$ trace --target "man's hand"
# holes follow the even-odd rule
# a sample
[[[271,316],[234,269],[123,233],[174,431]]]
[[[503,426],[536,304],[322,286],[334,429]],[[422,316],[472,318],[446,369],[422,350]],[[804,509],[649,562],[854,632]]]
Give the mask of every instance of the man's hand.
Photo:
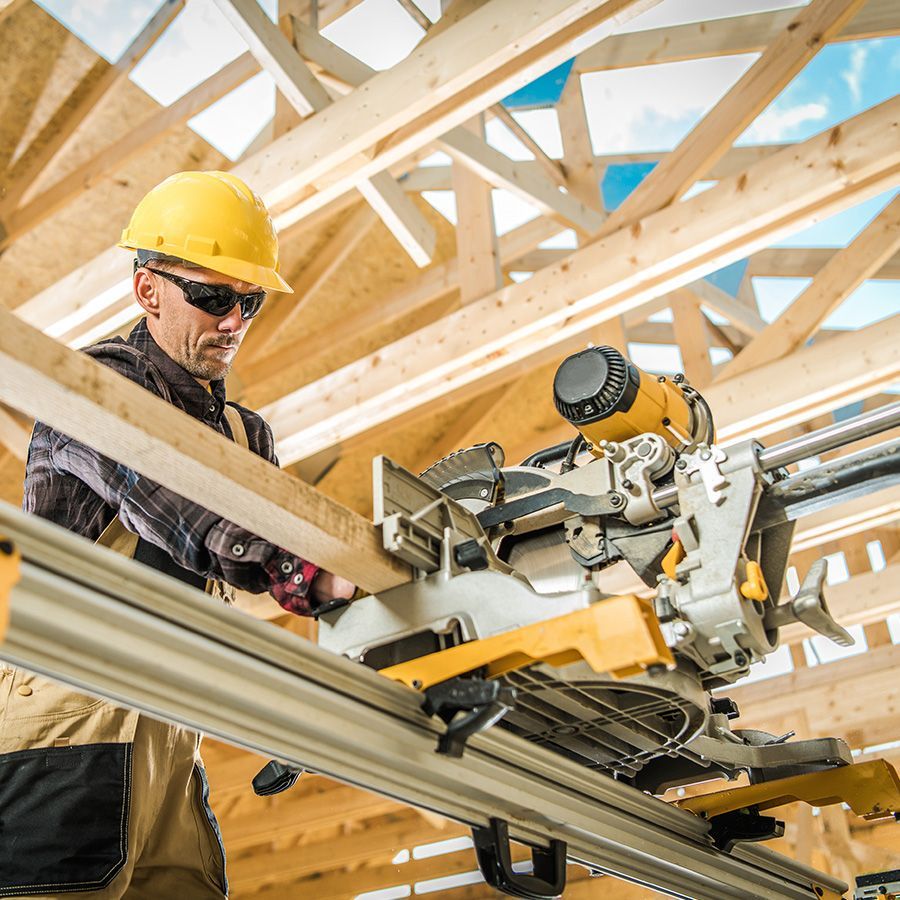
[[[313,579],[311,594],[313,600],[320,604],[339,599],[352,599],[356,591],[356,586],[348,580],[321,569]]]

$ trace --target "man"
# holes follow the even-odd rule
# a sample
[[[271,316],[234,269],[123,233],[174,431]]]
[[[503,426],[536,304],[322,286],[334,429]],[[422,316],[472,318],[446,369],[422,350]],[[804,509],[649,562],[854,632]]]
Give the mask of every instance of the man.
[[[95,898],[221,898],[227,896],[223,849],[198,751],[199,735],[76,692],[8,666],[0,676],[0,813],[0,897],[80,895]],[[223,381],[253,317],[260,311],[267,290],[292,291],[278,273],[278,241],[266,207],[239,178],[222,172],[186,172],[168,178],[140,201],[119,246],[135,251],[133,294],[145,315],[127,338],[102,342],[86,350],[93,358],[139,384],[229,438],[276,464],[271,430],[259,415],[226,401]],[[275,546],[41,423],[36,424],[27,462],[24,508],[196,587],[209,590],[222,583],[254,592],[269,591],[285,609],[309,615],[319,603],[352,596],[353,585]]]

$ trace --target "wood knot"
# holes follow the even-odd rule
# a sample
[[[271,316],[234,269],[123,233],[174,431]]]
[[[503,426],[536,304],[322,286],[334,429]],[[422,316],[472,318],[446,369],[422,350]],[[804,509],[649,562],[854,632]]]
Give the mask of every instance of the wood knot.
[[[748,182],[748,177],[746,173],[742,173],[738,178],[736,187],[739,192],[743,191],[746,189]]]
[[[642,225],[640,221],[636,221],[638,222],[633,223],[630,229],[631,235],[635,239],[639,238],[642,232]]]
[[[842,129],[839,124],[832,129],[829,135],[828,146],[831,147],[836,146],[842,138]]]

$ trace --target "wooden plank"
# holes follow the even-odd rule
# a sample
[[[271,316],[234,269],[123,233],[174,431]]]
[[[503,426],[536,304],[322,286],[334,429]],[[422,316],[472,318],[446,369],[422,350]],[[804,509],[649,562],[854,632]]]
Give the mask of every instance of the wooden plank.
[[[405,811],[407,807],[395,800],[352,787],[339,786],[316,794],[285,798],[278,806],[267,808],[265,816],[256,813],[222,819],[221,823],[224,842],[229,852],[256,846],[308,831],[337,826],[349,821]]]
[[[796,7],[751,14],[721,18],[616,35],[579,55],[575,65],[581,73],[748,53],[762,53],[782,33],[796,14]],[[837,34],[830,37],[831,42],[900,35],[900,21],[895,0],[870,0]]]
[[[446,262],[432,267],[415,283],[342,324],[342,338],[348,342],[356,340],[369,331],[396,321],[437,300],[451,297],[459,288],[459,272],[458,259],[454,257]],[[254,408],[268,404],[296,388],[310,360],[329,352],[333,345],[334,335],[331,327],[308,335],[304,339],[304,359],[293,364],[285,362],[281,354],[272,354],[239,369],[245,385],[243,398]],[[498,242],[501,264],[511,257],[520,254],[524,248],[534,246],[558,233],[562,226],[546,219],[536,219],[500,237]]]
[[[349,579],[373,592],[405,581],[409,569],[385,553],[373,524],[222,436],[122,376],[79,353],[67,349],[7,311],[0,308],[0,400],[123,463],[142,474],[264,538]]]
[[[328,242],[313,258],[297,277],[291,279],[295,294],[277,294],[268,298],[267,303],[272,303],[272,308],[264,311],[248,332],[241,346],[242,365],[238,367],[238,372],[243,372],[243,361],[253,359],[264,353],[278,341],[279,334],[294,326],[309,301],[339,269],[369,232],[376,219],[375,211],[363,204],[356,212],[351,214]]]
[[[825,133],[759,162],[743,174],[647,219],[640,230],[624,229],[574,253],[559,265],[542,270],[521,284],[512,285],[307,386],[266,409],[287,460],[295,460],[410,409],[448,395],[459,388],[684,285],[816,220],[826,208],[830,212],[877,192],[900,175],[900,98],[895,98]],[[777,203],[770,193],[771,184],[780,184]]]
[[[619,26],[626,18],[655,4],[653,0],[586,0],[574,5],[568,0],[491,0],[421,47],[395,67],[377,74],[362,91],[355,91],[335,102],[326,116],[315,116],[274,143],[268,150],[234,170],[259,191],[268,205],[292,204],[308,195],[307,187],[327,177],[331,182],[312,205],[292,207],[291,214],[278,217],[282,228],[355,186],[358,182],[399,161],[582,49],[582,43],[597,40]],[[368,164],[360,162],[357,156],[378,147]]]
[[[672,307],[675,340],[680,348],[684,372],[691,384],[701,390],[712,381],[713,372],[709,352],[709,336],[706,317],[701,310],[695,295],[684,290],[674,292]]]
[[[561,221],[587,234],[596,232],[604,220],[603,216],[580,201],[572,194],[563,193],[556,184],[542,174],[531,170],[518,168],[517,164],[472,133],[457,127],[441,137],[439,144],[455,161],[468,167],[477,175],[497,187],[508,190],[528,203],[537,207],[542,214]]]
[[[361,182],[356,186],[364,198],[391,232],[416,265],[420,267],[427,267],[433,257],[437,239],[435,230],[391,175],[386,172],[380,172]]]
[[[31,431],[23,426],[16,416],[12,415],[8,409],[0,404],[0,443],[17,459],[23,462],[27,459],[28,448],[31,440]]]
[[[280,92],[302,117],[323,111],[332,104],[331,97],[287,39],[271,21],[255,0],[217,0],[219,7],[250,48],[252,54],[273,78]],[[357,184],[359,191],[417,265],[424,268],[432,259],[437,236],[432,226],[389,174],[381,171]],[[302,25],[295,17],[291,17],[292,26],[300,32]]]
[[[894,198],[848,246],[836,252],[816,276],[813,281],[788,307],[779,317],[765,328],[731,361],[719,373],[718,378],[727,379],[771,360],[783,357],[805,344],[816,332],[824,321],[836,309],[867,279],[877,272],[900,248],[900,195]]]
[[[604,206],[600,189],[601,176],[592,147],[582,89],[581,78],[579,72],[571,71],[556,108],[562,141],[564,165],[569,191],[590,208],[603,211]]]
[[[610,216],[600,234],[608,234],[628,224],[636,222],[682,197],[692,185],[706,174],[714,162],[724,154],[736,139],[822,47],[831,35],[838,34],[865,0],[814,0],[803,8],[751,67],[676,147],[647,176]]]
[[[867,653],[751,684],[729,687],[728,695],[738,703],[743,719],[757,720],[795,714],[797,710],[806,710],[811,725],[818,730],[837,732],[865,726],[870,719],[885,716],[885,711],[900,702],[900,684],[891,674],[900,664],[900,645],[878,647]],[[896,737],[900,737],[900,724],[895,716],[888,718]],[[739,720],[739,727],[748,727]]]
[[[798,524],[792,545],[793,552],[799,552],[828,542],[841,540],[852,535],[871,530],[881,525],[890,524],[900,519],[900,487],[892,487],[866,496],[852,499],[832,508],[803,518]]]
[[[294,847],[264,855],[249,856],[229,863],[228,879],[234,890],[246,890],[270,883],[299,878],[323,871],[328,871],[350,865],[372,862],[386,862],[402,849],[438,840],[468,834],[468,828],[454,823],[443,829],[430,828],[419,821],[408,820],[344,836],[339,842],[332,839],[306,844],[299,853]]]
[[[260,70],[251,54],[245,53],[170,105],[153,114],[129,132],[82,164],[11,214],[6,224],[7,234],[0,239],[0,251],[86,190],[90,189],[133,157],[160,142],[174,128],[184,124],[191,118],[246,81]]]
[[[215,0],[219,10],[246,43],[250,51],[260,64],[272,77],[279,91],[301,116],[308,116],[330,105],[330,98],[325,90],[293,48],[255,0]]]
[[[705,305],[714,311],[725,317],[738,329],[748,336],[753,337],[762,331],[766,326],[765,322],[756,311],[739,301],[711,282],[705,279],[700,279],[689,285],[688,289]]]
[[[814,278],[836,253],[835,248],[810,248],[771,248],[762,250],[750,257],[747,270],[748,277],[781,277]],[[880,279],[895,280],[900,279],[900,253],[896,253],[871,277]]]
[[[160,7],[126,49],[115,64],[111,65],[100,59],[77,85],[0,183],[0,196],[4,196],[3,206],[4,218],[24,200],[28,203],[35,180],[57,154],[63,152],[73,138],[76,130],[109,90],[126,76],[143,57],[158,37],[183,8],[185,0],[165,0]]]
[[[543,169],[545,174],[555,183],[559,186],[568,189],[569,185],[567,177],[558,161],[551,158],[518,121],[508,109],[501,103],[490,106],[490,113],[496,118],[534,155],[536,165]]]
[[[785,148],[787,144],[764,144],[733,147],[713,166],[708,175],[709,180],[718,180],[739,173],[755,163]],[[435,165],[418,168],[407,176],[407,189],[416,191],[429,190],[450,190],[450,166]],[[637,153],[594,154],[594,163],[598,170],[602,170],[609,166],[629,165],[637,163],[658,162],[666,155],[665,151]],[[516,164],[523,169],[537,170],[540,166],[537,161],[523,160]],[[492,106],[488,112],[494,111]]]
[[[491,185],[460,162],[453,165],[453,186],[456,199],[457,218],[456,235],[460,293],[460,303],[464,305],[500,288],[503,284],[494,216]],[[483,142],[485,136],[484,116],[479,116],[460,128],[471,132]]]

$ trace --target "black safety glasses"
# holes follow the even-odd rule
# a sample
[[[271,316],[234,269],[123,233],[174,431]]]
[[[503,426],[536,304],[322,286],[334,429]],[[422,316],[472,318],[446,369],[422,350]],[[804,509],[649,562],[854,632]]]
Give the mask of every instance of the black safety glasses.
[[[171,282],[182,290],[186,301],[191,305],[213,316],[222,317],[229,313],[236,304],[240,304],[242,319],[249,320],[258,314],[266,297],[266,291],[245,294],[237,292],[226,286],[193,281],[170,273],[146,266],[145,268]]]

